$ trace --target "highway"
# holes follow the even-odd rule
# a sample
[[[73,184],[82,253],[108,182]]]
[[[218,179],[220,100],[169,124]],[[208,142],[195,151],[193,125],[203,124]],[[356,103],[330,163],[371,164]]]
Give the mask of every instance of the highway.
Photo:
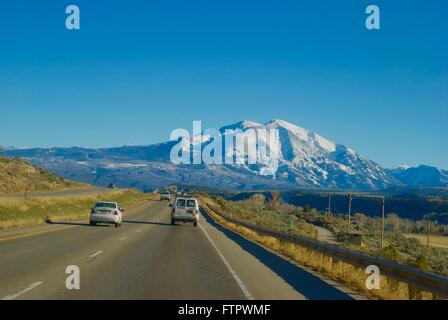
[[[123,225],[120,229],[108,225],[92,227],[85,221],[77,222],[57,223],[29,228],[29,235],[22,230],[15,236],[14,231],[0,232],[0,299],[289,299],[350,299],[359,297],[342,286],[323,279],[230,231],[218,225],[209,216],[202,216],[198,228],[188,224],[170,225],[170,209],[167,202],[152,201],[132,211],[123,218]],[[67,290],[65,283],[68,276],[65,272],[68,265],[77,265],[80,270],[80,290]]]

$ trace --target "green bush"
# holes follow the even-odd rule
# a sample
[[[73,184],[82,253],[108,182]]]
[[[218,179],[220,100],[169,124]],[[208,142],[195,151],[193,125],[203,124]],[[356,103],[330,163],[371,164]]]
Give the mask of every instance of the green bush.
[[[381,257],[385,259],[396,261],[400,260],[399,259],[399,255],[396,249],[391,245],[390,245],[380,250],[379,255]]]

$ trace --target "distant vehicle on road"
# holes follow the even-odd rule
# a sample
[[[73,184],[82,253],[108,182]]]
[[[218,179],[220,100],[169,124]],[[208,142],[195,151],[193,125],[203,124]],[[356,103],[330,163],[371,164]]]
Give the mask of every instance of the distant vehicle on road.
[[[170,192],[166,190],[162,190],[160,193],[160,201],[165,200],[169,200],[167,201],[171,200],[171,194]]]
[[[91,208],[90,225],[95,225],[98,223],[113,224],[117,227],[120,227],[122,222],[122,213],[125,209],[120,209],[116,202],[107,202],[103,201],[101,202],[97,202],[93,208]]]
[[[116,184],[111,183],[108,185],[108,188],[114,189],[118,187],[115,185]]]
[[[194,226],[196,227],[199,220],[199,207],[198,200],[194,197],[186,197],[181,196],[177,197],[173,206],[172,205],[171,221],[171,225],[175,225],[176,221],[180,221],[185,223],[188,222],[193,222]]]

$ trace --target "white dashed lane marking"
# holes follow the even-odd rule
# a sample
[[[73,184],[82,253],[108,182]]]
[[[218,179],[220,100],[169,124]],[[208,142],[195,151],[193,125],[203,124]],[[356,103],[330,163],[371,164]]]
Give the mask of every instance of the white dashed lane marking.
[[[101,254],[102,253],[104,252],[101,250],[98,251],[90,255],[89,256],[90,259],[94,258]]]
[[[43,284],[43,281],[39,281],[31,284],[26,288],[13,294],[7,296],[1,299],[2,300],[13,300],[20,296],[37,287],[42,284]]]

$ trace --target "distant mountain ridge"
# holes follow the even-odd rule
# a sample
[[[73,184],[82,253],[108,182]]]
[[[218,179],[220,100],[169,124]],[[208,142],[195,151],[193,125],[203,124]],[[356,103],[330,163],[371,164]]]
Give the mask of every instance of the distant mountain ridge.
[[[386,170],[404,185],[411,186],[421,186],[444,187],[448,187],[448,171],[444,170],[438,168],[425,165],[421,165],[417,167],[401,166],[397,167],[397,168]]]
[[[179,142],[171,141],[145,146],[128,146],[99,149],[77,148],[58,148],[10,149],[5,151],[6,155],[20,157],[70,179],[101,185],[105,185],[111,182],[124,187],[136,187],[142,189],[148,189],[174,183],[233,189],[256,189],[308,187],[313,188],[338,188],[374,190],[406,185],[404,181],[413,180],[396,171],[388,170],[350,148],[333,142],[317,134],[283,120],[276,119],[263,124],[250,121],[242,121],[219,128],[219,132],[238,129],[244,131],[251,129],[257,132],[261,129],[278,129],[279,136],[278,170],[273,174],[263,165],[236,164],[216,165],[199,164],[195,165],[176,165],[170,162],[170,150]],[[201,143],[205,146],[210,142],[205,140]]]

